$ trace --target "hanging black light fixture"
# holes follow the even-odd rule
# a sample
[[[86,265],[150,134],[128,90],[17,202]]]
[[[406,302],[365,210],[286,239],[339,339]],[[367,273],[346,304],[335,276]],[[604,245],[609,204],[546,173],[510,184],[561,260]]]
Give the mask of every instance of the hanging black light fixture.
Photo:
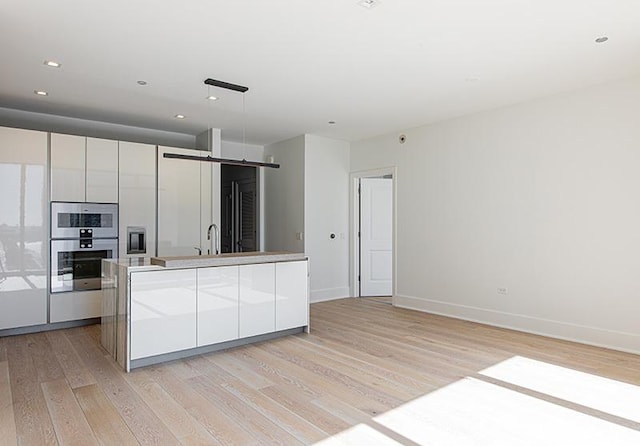
[[[247,161],[246,159],[238,160],[212,157],[210,156],[202,157],[191,155],[187,155],[171,153],[164,153],[162,157],[166,158],[179,159],[209,162],[232,165],[255,167],[259,167],[280,168],[280,164],[269,162]],[[241,92],[243,95],[243,116],[245,112],[244,107],[244,93],[248,91],[248,87],[208,78],[204,82],[205,85]],[[243,123],[243,145],[245,144],[244,125]]]
[[[221,88],[227,89],[244,93],[248,91],[248,87],[243,86],[222,81],[216,80],[208,78],[204,82],[205,84]]]
[[[243,166],[256,167],[261,167],[280,168],[280,165],[276,163],[261,162],[255,161],[247,161],[246,159],[238,160],[222,158],[217,158],[209,156],[203,157],[192,155],[187,155],[171,153],[164,153],[163,157],[168,158],[190,160],[219,163],[224,164]]]

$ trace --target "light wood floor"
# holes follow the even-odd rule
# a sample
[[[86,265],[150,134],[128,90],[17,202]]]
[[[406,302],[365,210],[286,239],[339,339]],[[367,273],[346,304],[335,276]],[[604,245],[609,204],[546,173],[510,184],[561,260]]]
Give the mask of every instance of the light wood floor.
[[[372,418],[469,376],[478,377],[478,371],[518,355],[640,386],[640,357],[632,355],[400,309],[374,299],[345,299],[311,305],[311,335],[303,334],[137,370],[129,374],[123,373],[99,345],[99,325],[28,335],[0,338],[0,445],[102,444],[106,445],[137,444],[282,444],[289,445],[314,443],[362,424],[402,444],[416,444],[399,433],[385,427]],[[640,432],[639,422],[611,417],[613,421]],[[553,402],[583,412],[589,408],[548,398]]]

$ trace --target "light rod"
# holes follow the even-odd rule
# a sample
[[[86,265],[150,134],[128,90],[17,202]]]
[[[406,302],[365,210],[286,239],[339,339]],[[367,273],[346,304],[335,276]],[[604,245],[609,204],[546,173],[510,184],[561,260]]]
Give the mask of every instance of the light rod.
[[[205,84],[221,88],[237,91],[244,93],[248,91],[249,88],[247,87],[222,81],[216,80],[208,78],[204,82]]]
[[[232,165],[254,167],[259,167],[280,168],[280,164],[274,163],[270,163],[254,161],[228,159],[222,158],[216,158],[209,156],[203,157],[192,155],[187,155],[171,153],[164,153],[163,156],[165,158],[180,159],[198,161],[211,162],[223,164]]]

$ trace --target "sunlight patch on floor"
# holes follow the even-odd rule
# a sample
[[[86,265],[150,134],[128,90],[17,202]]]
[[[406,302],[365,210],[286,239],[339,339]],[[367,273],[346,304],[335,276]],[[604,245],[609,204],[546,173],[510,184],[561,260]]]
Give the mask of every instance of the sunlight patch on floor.
[[[423,396],[374,418],[376,422],[419,444],[464,446],[468,445],[533,446],[556,444],[563,445],[599,446],[603,445],[630,446],[640,445],[640,432],[502,387],[472,378],[466,378],[429,394]]]
[[[585,406],[636,422],[640,422],[640,386],[625,383],[523,357],[516,356],[497,364],[478,373],[513,384],[558,398]]]
[[[355,426],[315,444],[315,446],[389,446],[396,446],[401,444],[390,438],[378,431],[367,425],[359,424]]]
[[[478,446],[482,445],[503,446],[574,445],[589,446],[613,445],[620,446],[640,446],[640,431],[614,422],[589,414],[589,409],[595,409],[594,414],[604,413],[635,422],[640,422],[640,386],[630,384],[519,356],[515,356],[481,371],[479,375],[499,380],[494,384],[478,378],[468,377],[415,399],[375,417],[370,425],[360,424],[318,443],[323,446],[332,445],[397,445],[395,438],[423,445]],[[585,407],[584,413],[525,393],[529,390]],[[523,389],[512,389],[509,385],[515,385]]]

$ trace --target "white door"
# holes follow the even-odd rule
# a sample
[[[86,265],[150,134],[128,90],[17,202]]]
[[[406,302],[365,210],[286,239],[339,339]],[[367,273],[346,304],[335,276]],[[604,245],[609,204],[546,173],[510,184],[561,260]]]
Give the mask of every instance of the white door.
[[[361,184],[360,224],[361,238],[360,273],[361,277],[360,286],[360,296],[392,296],[392,231],[393,209],[393,193],[392,178],[361,178]]]

